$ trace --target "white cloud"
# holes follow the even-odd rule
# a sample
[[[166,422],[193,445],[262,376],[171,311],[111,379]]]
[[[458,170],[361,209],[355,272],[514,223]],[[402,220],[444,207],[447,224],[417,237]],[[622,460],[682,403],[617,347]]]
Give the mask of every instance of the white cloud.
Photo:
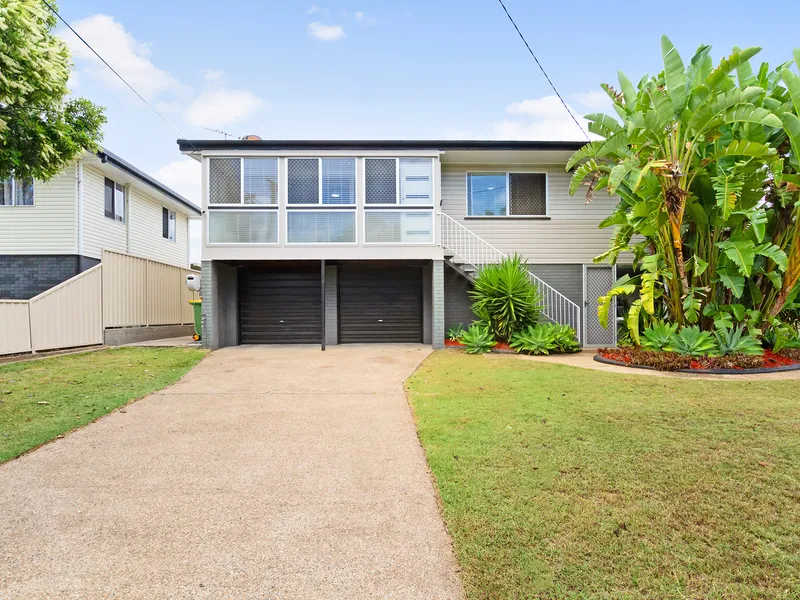
[[[317,39],[324,41],[338,41],[346,35],[342,26],[338,25],[324,25],[319,22],[313,22],[308,25],[308,33]]]
[[[599,90],[589,92],[572,94],[570,97],[575,100],[576,103],[588,110],[603,112],[609,112],[613,111],[613,105],[610,98],[605,91]]]
[[[541,140],[564,141],[577,141],[586,140],[584,135],[568,115],[562,119],[541,119],[530,122],[506,119],[490,124],[492,138],[507,140]],[[579,117],[578,120],[585,129],[586,121]]]
[[[155,66],[150,60],[151,48],[149,44],[137,41],[123,26],[112,17],[104,14],[98,14],[73,22],[74,29],[133,87],[147,99],[167,91],[176,91],[182,86],[167,72]],[[111,86],[118,87],[125,85],[69,30],[63,30],[58,33],[66,42],[75,60],[84,64],[87,73]]]
[[[213,69],[203,69],[202,72],[204,80],[208,82],[219,82],[224,79],[226,74],[223,70]]]
[[[185,119],[194,126],[215,128],[228,126],[245,120],[263,106],[264,102],[251,91],[247,89],[227,89],[223,87],[203,92],[190,104],[185,113]]]
[[[183,157],[165,165],[156,171],[154,177],[169,187],[173,189],[200,207],[201,195],[201,167],[200,163],[193,159],[188,157]]]

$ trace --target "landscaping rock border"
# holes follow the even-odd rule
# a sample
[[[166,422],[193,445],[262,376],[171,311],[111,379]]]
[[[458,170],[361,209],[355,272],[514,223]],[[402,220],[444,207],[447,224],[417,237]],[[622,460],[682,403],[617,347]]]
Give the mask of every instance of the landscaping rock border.
[[[667,373],[685,373],[699,375],[717,374],[722,375],[751,375],[800,370],[800,363],[791,365],[785,365],[769,368],[747,369],[709,369],[705,370],[697,369],[680,369],[673,371],[662,371],[651,366],[631,364],[606,358],[598,354],[593,357],[594,361],[604,364],[626,367],[634,369],[639,369],[657,371]]]

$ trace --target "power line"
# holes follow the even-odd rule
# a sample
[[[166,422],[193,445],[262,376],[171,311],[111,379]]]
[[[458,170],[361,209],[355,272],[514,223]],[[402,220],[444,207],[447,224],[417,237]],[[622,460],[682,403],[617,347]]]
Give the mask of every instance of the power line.
[[[508,18],[522,40],[530,54],[543,74],[549,84],[572,119],[581,131],[588,141],[590,141],[589,135],[580,124],[556,88],[520,30],[502,0],[498,0]]]
[[[113,73],[146,105],[180,136],[184,140],[188,141],[191,146],[198,150],[186,137],[183,133],[154,107],[129,83],[72,27],[47,0],[41,0],[55,16]]]

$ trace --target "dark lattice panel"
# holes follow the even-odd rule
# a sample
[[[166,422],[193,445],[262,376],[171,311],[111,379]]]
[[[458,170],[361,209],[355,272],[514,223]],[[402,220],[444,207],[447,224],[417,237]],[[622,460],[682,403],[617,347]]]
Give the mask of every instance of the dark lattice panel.
[[[395,159],[372,159],[366,158],[365,164],[366,204],[396,204],[396,163]]]
[[[305,159],[292,158],[287,161],[288,167],[288,204],[319,204],[319,164],[317,158]]]
[[[586,271],[586,298],[587,302],[586,315],[586,344],[594,346],[611,346],[615,345],[614,317],[616,310],[615,304],[610,311],[609,327],[605,328],[601,325],[597,313],[597,299],[607,294],[613,285],[613,272],[611,267],[588,267]]]
[[[209,204],[218,204],[241,203],[241,166],[240,159],[236,158],[217,158],[209,160]]]
[[[545,174],[527,173],[510,173],[509,177],[510,195],[510,214],[519,216],[540,215],[546,215],[546,178]]]

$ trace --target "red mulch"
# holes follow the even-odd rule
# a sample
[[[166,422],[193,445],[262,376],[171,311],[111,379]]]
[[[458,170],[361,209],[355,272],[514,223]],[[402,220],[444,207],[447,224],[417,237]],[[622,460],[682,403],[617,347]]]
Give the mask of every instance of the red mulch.
[[[502,350],[509,351],[513,351],[507,342],[499,342],[494,346],[492,347],[492,351]],[[446,347],[464,347],[464,344],[454,340],[446,339],[445,344]]]
[[[660,370],[676,370],[688,368],[692,370],[702,371],[716,369],[725,369],[744,370],[764,368],[772,368],[800,364],[800,360],[791,357],[765,350],[763,356],[750,356],[738,355],[722,357],[701,357],[692,359],[674,353],[649,351],[638,348],[604,348],[597,351],[602,357],[627,364],[650,366]]]
[[[445,346],[448,347],[464,347],[464,344],[461,343],[455,340],[446,339],[445,342]]]

